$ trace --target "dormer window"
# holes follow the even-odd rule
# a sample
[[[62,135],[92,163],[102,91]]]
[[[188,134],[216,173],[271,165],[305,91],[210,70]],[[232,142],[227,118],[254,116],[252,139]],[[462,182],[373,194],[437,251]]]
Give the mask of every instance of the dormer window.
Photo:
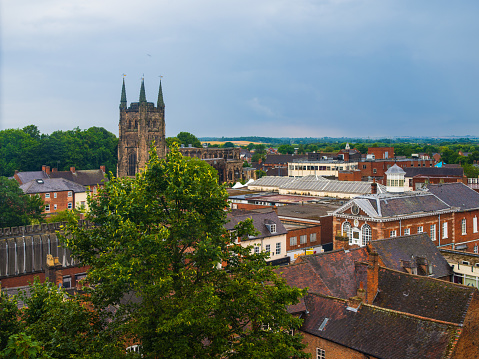
[[[276,233],[276,223],[275,223],[271,220],[266,219],[264,222],[265,226],[266,226],[270,233]]]

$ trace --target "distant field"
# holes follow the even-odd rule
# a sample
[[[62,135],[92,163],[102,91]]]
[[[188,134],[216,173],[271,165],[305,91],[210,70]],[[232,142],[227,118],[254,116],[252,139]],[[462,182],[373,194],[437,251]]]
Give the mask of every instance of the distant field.
[[[219,144],[223,144],[227,142],[231,142],[235,144],[236,145],[241,146],[245,146],[249,144],[250,143],[257,144],[261,144],[261,142],[257,142],[241,141],[201,141],[201,143]]]

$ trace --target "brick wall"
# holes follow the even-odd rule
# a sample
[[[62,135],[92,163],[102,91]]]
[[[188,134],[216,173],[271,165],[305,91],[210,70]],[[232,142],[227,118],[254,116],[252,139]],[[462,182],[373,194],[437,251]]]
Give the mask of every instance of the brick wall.
[[[325,358],[328,359],[371,359],[378,359],[372,356],[367,356],[359,352],[354,350],[335,343],[312,335],[304,332],[300,332],[303,336],[303,342],[307,346],[303,351],[310,354],[312,359],[316,359],[317,348],[325,349]]]
[[[313,246],[317,246],[321,244],[321,225],[312,226],[305,228],[301,228],[295,229],[288,231],[286,241],[286,245],[287,251],[296,250]],[[302,244],[300,242],[300,238],[302,235],[306,235],[306,243]],[[296,237],[296,245],[291,246],[290,241],[292,237]],[[311,243],[311,234],[316,234],[316,240]]]

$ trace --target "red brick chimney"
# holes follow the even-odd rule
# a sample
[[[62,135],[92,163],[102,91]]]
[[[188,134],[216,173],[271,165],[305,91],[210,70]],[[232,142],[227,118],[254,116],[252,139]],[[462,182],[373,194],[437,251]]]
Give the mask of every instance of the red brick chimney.
[[[378,283],[379,261],[379,256],[377,252],[373,250],[373,251],[369,253],[369,260],[367,272],[367,282],[366,299],[367,303],[372,304],[378,291]]]
[[[74,174],[76,172],[75,167],[70,167],[71,174],[72,172]]]
[[[366,292],[364,288],[363,282],[361,280],[359,288],[357,290],[357,294],[356,296],[362,300],[364,302],[366,302]]]
[[[377,194],[377,183],[373,182],[372,184],[371,182],[371,194]]]
[[[102,165],[101,167],[100,165],[100,168],[103,172],[104,174],[106,171],[106,166]]]

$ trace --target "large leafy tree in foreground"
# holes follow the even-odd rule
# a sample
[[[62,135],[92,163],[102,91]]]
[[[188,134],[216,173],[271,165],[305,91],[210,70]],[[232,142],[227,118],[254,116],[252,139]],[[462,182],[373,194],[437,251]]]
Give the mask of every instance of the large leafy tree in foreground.
[[[26,195],[19,187],[17,182],[15,180],[0,176],[0,228],[27,225],[36,220],[38,221],[42,220],[42,213],[44,206],[42,199],[38,195],[32,196]]]
[[[68,227],[69,236],[64,239],[68,246],[83,264],[91,266],[88,277],[94,288],[91,292],[92,302],[99,307],[115,306],[117,310],[112,323],[123,326],[141,346],[144,358],[207,358],[296,358],[305,357],[300,335],[290,335],[288,330],[300,327],[300,320],[287,313],[286,306],[298,302],[304,291],[290,287],[272,271],[261,254],[252,254],[251,250],[235,244],[235,238],[254,233],[252,222],[244,222],[232,234],[225,231],[227,198],[226,191],[217,184],[217,176],[212,167],[199,159],[183,157],[174,147],[165,160],[158,160],[155,150],[150,153],[151,159],[145,171],[137,175],[135,179],[121,178],[110,181],[89,204],[90,208],[89,218],[95,225],[91,227],[78,227],[73,221]],[[265,331],[262,324],[270,326]]]

